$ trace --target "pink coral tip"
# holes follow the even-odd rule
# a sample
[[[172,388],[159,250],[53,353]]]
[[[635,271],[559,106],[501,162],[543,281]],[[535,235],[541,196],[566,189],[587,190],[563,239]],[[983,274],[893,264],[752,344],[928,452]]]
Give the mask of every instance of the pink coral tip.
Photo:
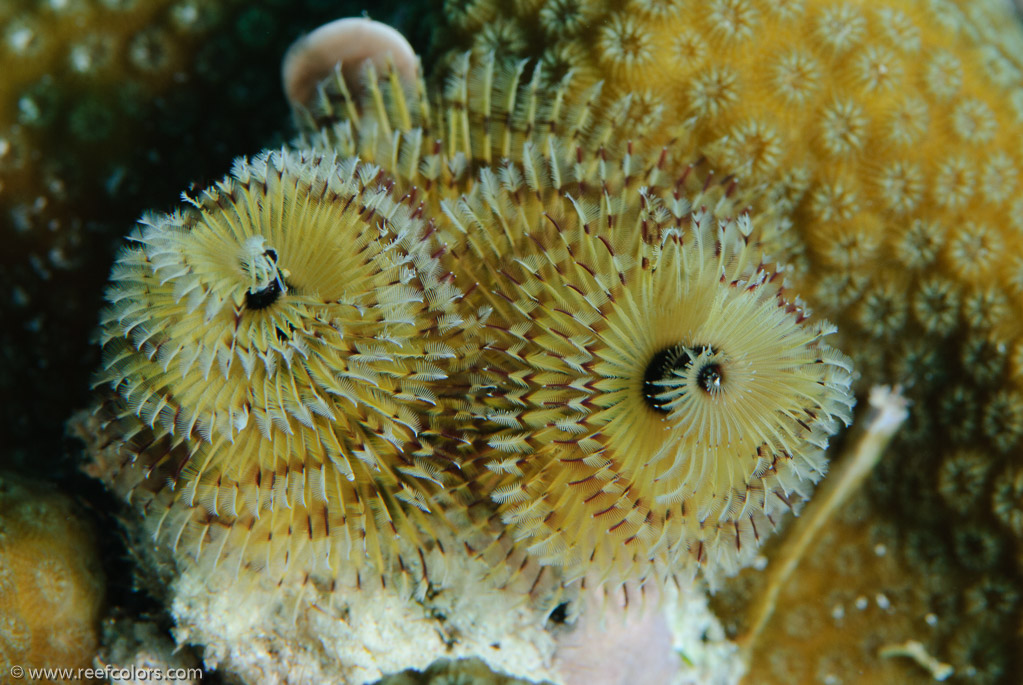
[[[282,82],[289,102],[295,107],[308,105],[315,94],[316,84],[328,76],[338,63],[342,63],[342,74],[350,87],[355,87],[358,82],[358,72],[368,60],[381,71],[392,65],[404,80],[411,82],[417,78],[419,65],[418,59],[412,47],[401,33],[388,25],[365,18],[342,18],[324,25],[295,41],[285,54],[282,65]]]

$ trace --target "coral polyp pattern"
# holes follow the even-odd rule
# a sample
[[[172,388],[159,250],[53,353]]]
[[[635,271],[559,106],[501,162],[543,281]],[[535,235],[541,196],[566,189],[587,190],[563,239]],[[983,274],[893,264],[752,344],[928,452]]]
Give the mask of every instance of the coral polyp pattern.
[[[538,12],[515,4],[477,2],[482,9],[466,17],[504,15],[526,33],[528,47],[508,56],[530,56],[574,70],[576,85],[584,88],[600,79],[611,93],[645,97],[666,114],[652,133],[656,143],[678,140],[748,186],[762,187],[792,212],[804,247],[801,254],[785,255],[803,271],[806,293],[831,311],[862,312],[873,338],[890,339],[907,326],[933,326],[931,307],[921,304],[914,316],[879,317],[870,306],[897,272],[909,266],[912,281],[900,289],[916,290],[917,273],[934,266],[954,276],[960,297],[980,296],[994,282],[1003,283],[1003,296],[1019,293],[1011,240],[1021,221],[1018,194],[1019,161],[1013,146],[1021,114],[1011,86],[1019,87],[1021,68],[1011,49],[1019,42],[1018,30],[997,28],[993,5],[942,2],[768,2],[733,0],[613,3],[545,1]],[[583,46],[575,38],[583,29],[601,37]],[[966,311],[967,324],[990,329],[1002,321],[971,320]],[[478,35],[453,23],[450,31]],[[906,255],[909,265],[884,255]]]
[[[114,445],[120,489],[143,491],[155,535],[183,553],[260,568],[273,577],[285,576],[289,562],[307,572],[343,566],[356,572],[366,557],[381,571],[395,561],[398,541],[432,525],[413,525],[410,519],[428,509],[426,490],[440,482],[442,467],[419,467],[415,438],[425,426],[422,416],[437,403],[428,384],[444,374],[436,362],[452,355],[435,332],[457,292],[439,280],[439,265],[428,253],[424,222],[414,216],[415,207],[395,196],[377,167],[312,154],[278,151],[237,163],[231,176],[190,200],[193,207],[168,215],[152,215],[143,220],[114,265],[102,325],[104,368],[96,381],[110,392],[99,414],[135,441]],[[178,484],[172,494],[164,478]]]
[[[0,669],[6,675],[14,665],[26,668],[74,668],[91,666],[99,644],[99,623],[104,602],[105,579],[95,542],[95,534],[83,511],[70,500],[50,487],[5,473],[0,473]],[[42,678],[35,682],[50,683],[54,680]]]

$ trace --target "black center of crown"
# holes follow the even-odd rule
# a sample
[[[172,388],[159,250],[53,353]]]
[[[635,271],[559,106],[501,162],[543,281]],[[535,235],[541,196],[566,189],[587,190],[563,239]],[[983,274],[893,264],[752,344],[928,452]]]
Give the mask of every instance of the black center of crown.
[[[281,289],[278,281],[274,278],[266,287],[256,291],[246,291],[245,307],[250,310],[262,310],[272,305],[278,299],[281,294]]]
[[[681,344],[658,351],[645,368],[642,389],[643,399],[652,409],[661,413],[668,413],[667,400],[658,396],[663,394],[667,388],[657,383],[677,375],[683,375],[691,369],[696,359],[706,352],[715,353],[714,348],[704,345],[686,346]],[[719,363],[711,361],[704,364],[697,372],[696,382],[702,390],[709,393],[719,387],[723,381],[723,371]]]
[[[711,362],[702,367],[699,371],[697,377],[697,383],[705,392],[710,392],[720,387],[723,377],[721,368],[719,364],[715,362]]]
[[[281,279],[279,272],[276,278],[270,281],[265,287],[255,291],[251,290],[246,292],[245,305],[248,310],[262,310],[272,305],[279,298],[282,292],[280,283]],[[274,264],[276,269],[277,255],[276,251],[272,249],[268,249],[264,253]]]

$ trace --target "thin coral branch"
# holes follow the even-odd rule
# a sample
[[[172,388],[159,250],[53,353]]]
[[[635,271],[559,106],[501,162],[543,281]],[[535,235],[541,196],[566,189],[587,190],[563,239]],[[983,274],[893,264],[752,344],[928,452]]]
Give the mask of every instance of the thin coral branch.
[[[744,650],[748,660],[759,636],[773,614],[780,593],[813,542],[837,509],[859,488],[876,464],[897,430],[908,416],[907,402],[898,386],[893,388],[874,386],[869,393],[869,411],[862,421],[862,432],[856,436],[847,452],[836,461],[836,466],[798,519],[792,525],[783,544],[769,568],[766,589],[751,614],[753,618],[748,631],[737,640]]]

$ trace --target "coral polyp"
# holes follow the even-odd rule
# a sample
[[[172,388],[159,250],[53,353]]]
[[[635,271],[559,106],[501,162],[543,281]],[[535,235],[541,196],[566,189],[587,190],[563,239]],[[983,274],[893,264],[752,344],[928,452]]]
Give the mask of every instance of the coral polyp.
[[[0,672],[10,683],[20,679],[16,669],[47,668],[56,663],[65,668],[85,668],[91,664],[99,644],[106,583],[93,528],[86,515],[73,501],[50,487],[0,471]],[[57,682],[53,680],[32,677],[31,682]]]
[[[100,417],[120,423],[116,430],[133,439],[120,446],[118,488],[141,499],[160,539],[197,557],[232,557],[239,566],[270,566],[270,575],[281,576],[290,565],[309,571],[348,560],[351,571],[370,557],[379,571],[395,560],[398,538],[417,539],[415,519],[429,509],[429,490],[442,480],[442,465],[422,465],[415,438],[435,401],[427,383],[445,374],[436,362],[452,355],[432,332],[450,307],[456,291],[438,279],[438,265],[427,250],[426,223],[414,216],[415,206],[392,195],[391,184],[375,167],[311,154],[280,151],[237,162],[231,176],[189,200],[193,207],[172,214],[146,217],[116,260],[101,325],[104,363],[98,382],[109,390]]]

